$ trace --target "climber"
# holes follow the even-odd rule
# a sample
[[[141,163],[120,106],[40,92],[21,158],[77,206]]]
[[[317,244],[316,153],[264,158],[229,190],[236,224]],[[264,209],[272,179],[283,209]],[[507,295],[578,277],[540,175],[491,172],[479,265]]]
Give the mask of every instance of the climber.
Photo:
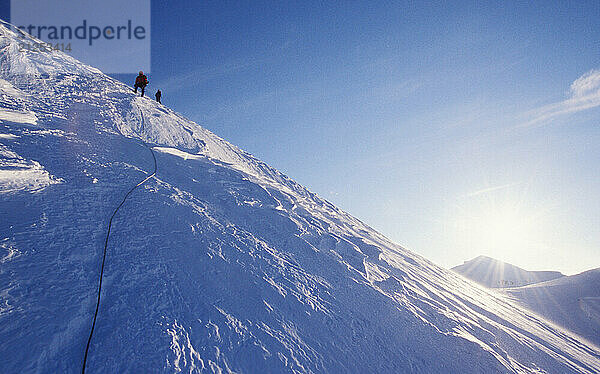
[[[159,103],[161,103],[161,98],[162,94],[159,88],[155,94],[156,101]]]
[[[141,95],[143,98],[146,85],[149,83],[146,76],[143,73],[143,71],[140,71],[139,74],[136,79],[134,87],[135,87],[134,93],[138,93],[137,92],[138,87],[141,88]]]

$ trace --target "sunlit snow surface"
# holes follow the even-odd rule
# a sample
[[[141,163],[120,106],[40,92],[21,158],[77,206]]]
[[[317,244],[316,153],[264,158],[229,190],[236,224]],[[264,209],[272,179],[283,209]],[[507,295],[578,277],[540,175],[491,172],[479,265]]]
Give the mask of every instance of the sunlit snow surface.
[[[594,344],[600,345],[600,268],[574,275],[560,278],[523,287],[506,289],[505,292],[519,302],[553,322],[570,330],[589,340]]]
[[[0,372],[76,373],[80,368],[95,306],[98,275],[108,218],[126,191],[153,169],[152,156],[142,141],[153,147],[158,163],[157,176],[134,192],[116,216],[109,243],[102,301],[88,360],[88,373],[266,372],[445,373],[588,373],[600,371],[600,349],[515,306],[506,298],[488,291],[387,240],[383,236],[255,158],[150,99],[135,97],[131,89],[60,53],[18,53],[13,32],[0,25],[0,102],[3,110],[34,114],[37,122],[1,119],[2,162],[11,162],[8,151],[55,182],[0,194]]]

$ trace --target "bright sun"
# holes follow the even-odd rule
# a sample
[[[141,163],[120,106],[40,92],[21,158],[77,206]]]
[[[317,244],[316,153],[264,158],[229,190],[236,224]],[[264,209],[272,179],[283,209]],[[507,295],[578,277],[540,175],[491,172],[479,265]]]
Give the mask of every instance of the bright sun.
[[[505,208],[495,209],[487,213],[478,224],[473,227],[474,230],[479,232],[480,239],[486,241],[491,247],[496,249],[505,248],[512,244],[525,243],[528,239],[528,235],[531,224],[518,210],[511,207],[503,207]]]
[[[480,202],[461,209],[454,223],[455,243],[470,256],[485,254],[500,259],[516,259],[534,255],[540,247],[541,237],[539,217],[533,212],[524,210],[522,204],[508,202],[488,201]]]

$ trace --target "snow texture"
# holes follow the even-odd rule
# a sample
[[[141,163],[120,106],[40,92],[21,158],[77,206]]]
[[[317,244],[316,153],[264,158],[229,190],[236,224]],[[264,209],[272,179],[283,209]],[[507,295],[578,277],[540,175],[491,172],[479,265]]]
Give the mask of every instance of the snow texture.
[[[0,107],[23,116],[1,119],[2,163],[18,162],[38,174],[25,178],[29,187],[0,193],[0,373],[79,373],[95,307],[98,276],[108,219],[126,192],[153,169],[153,160],[144,144],[154,147],[158,165],[157,176],[133,192],[114,219],[108,249],[101,305],[88,359],[87,373],[279,373],[599,373],[600,365],[599,348],[521,308],[504,295],[498,295],[395,244],[371,228],[244,151],[150,99],[135,97],[132,89],[61,53],[18,52],[16,31],[4,22],[0,27]],[[36,125],[24,120],[24,113],[34,113]]]

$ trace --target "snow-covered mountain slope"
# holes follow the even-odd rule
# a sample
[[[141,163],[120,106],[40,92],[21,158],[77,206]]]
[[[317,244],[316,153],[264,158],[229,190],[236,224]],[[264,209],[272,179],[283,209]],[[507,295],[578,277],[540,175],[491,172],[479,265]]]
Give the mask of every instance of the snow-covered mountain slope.
[[[0,104],[6,116],[1,119],[2,172],[4,180],[19,179],[18,187],[3,187],[0,197],[0,373],[79,373],[96,303],[99,272],[109,217],[127,192],[154,169],[152,151],[157,159],[157,175],[134,191],[115,216],[109,240],[101,304],[87,362],[87,373],[226,372],[251,373],[295,372],[330,373],[596,373],[600,372],[600,349],[520,308],[504,296],[493,293],[393,243],[369,227],[243,151],[150,99],[135,97],[130,88],[60,53],[19,53],[14,32],[0,24]],[[35,176],[23,177],[14,160],[37,170]]]
[[[528,271],[514,265],[507,263],[482,255],[450,269],[478,283],[490,288],[516,287],[533,284],[562,277],[565,275],[557,271]]]
[[[600,346],[600,268],[591,270],[582,273],[524,287],[506,289],[505,291],[525,306],[546,318],[576,333],[597,345]]]

